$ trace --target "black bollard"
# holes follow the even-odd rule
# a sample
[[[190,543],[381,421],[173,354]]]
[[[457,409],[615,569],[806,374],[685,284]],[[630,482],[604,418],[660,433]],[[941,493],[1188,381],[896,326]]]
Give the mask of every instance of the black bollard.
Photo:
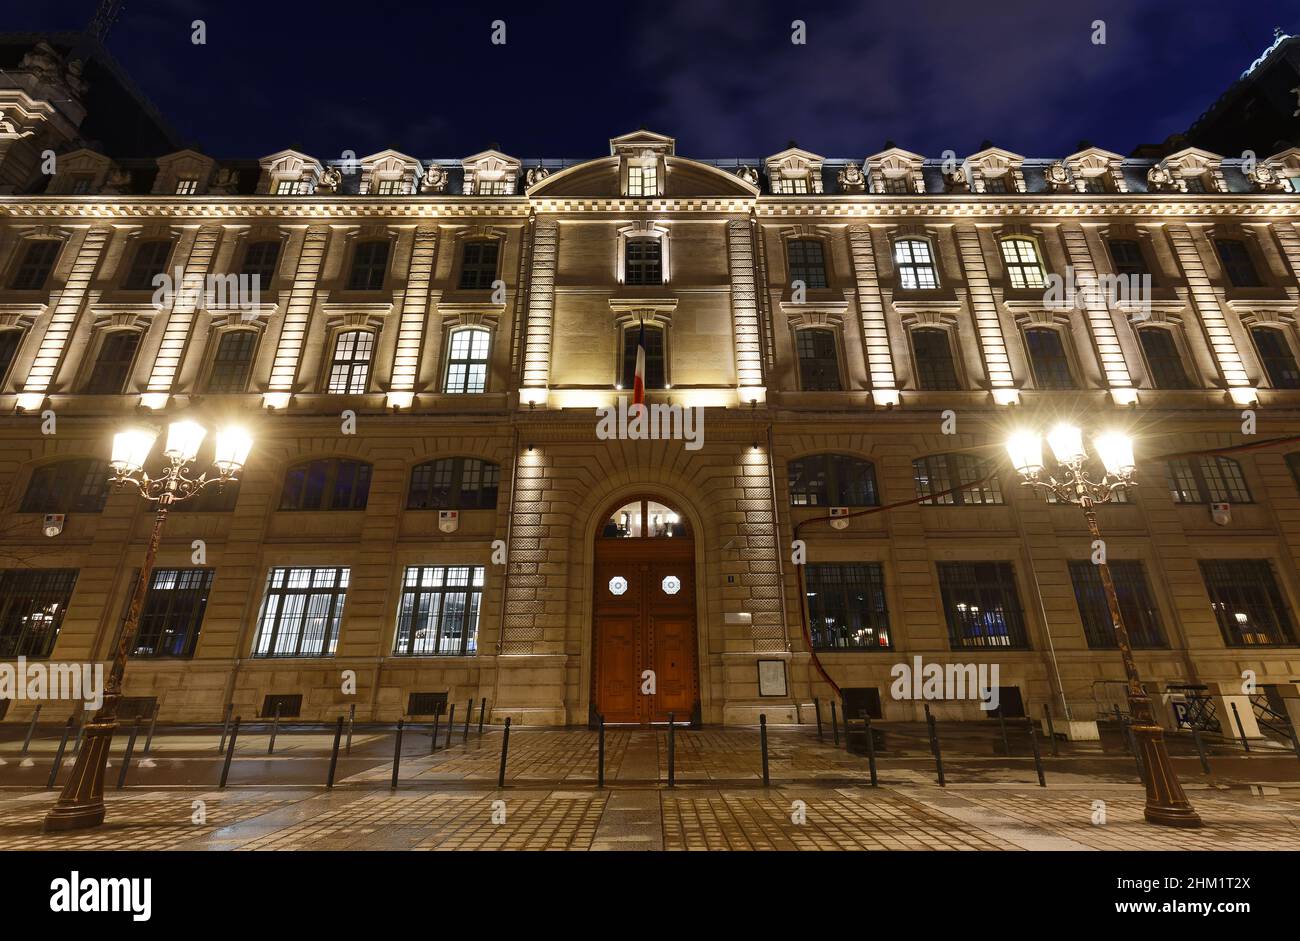
[[[1207,775],[1211,773],[1211,769],[1201,736],[1201,729],[1193,727],[1192,732],[1193,740],[1197,750],[1203,773]]]
[[[1053,757],[1059,757],[1058,745],[1054,728],[1053,717],[1050,704],[1044,703],[1044,709]]]
[[[231,733],[220,779],[219,789],[224,789],[226,786],[233,756],[236,746],[237,737],[240,725],[241,717],[236,716]]]
[[[1030,739],[1034,758],[1036,771],[1040,787],[1046,787],[1045,778],[1041,754],[1037,738],[1037,731],[1031,717],[1026,717],[1026,724]]]
[[[147,755],[150,754],[152,742],[154,735],[160,709],[160,703],[155,703],[153,713],[151,717],[150,724],[143,753]]]
[[[836,707],[836,703],[832,700],[830,704],[831,712],[831,718],[833,733],[833,745],[838,748],[839,744],[839,734]]]
[[[69,717],[66,722],[62,736],[56,753],[47,784],[47,788],[53,788],[62,763],[64,754],[69,736],[74,722],[74,717]]]
[[[869,764],[871,784],[874,788],[878,786],[876,755],[874,740],[874,735],[869,714],[864,710],[862,715],[867,742]]]
[[[1234,719],[1244,751],[1249,753],[1250,747],[1236,703],[1234,702],[1230,704]]]
[[[598,788],[604,788],[605,768],[605,723],[604,716],[600,714],[598,729]]]
[[[30,744],[37,726],[40,713],[42,706],[39,704],[36,706],[22,747],[21,754],[25,756],[28,752]]]
[[[849,712],[845,703],[841,699],[841,713],[844,724],[844,732],[845,748],[847,752],[851,752],[851,721]]]
[[[454,719],[456,706],[453,702],[450,706],[448,721],[448,726],[446,747],[450,748],[454,742],[452,742],[454,727]]]
[[[271,735],[269,740],[267,754],[269,755],[273,753],[276,740],[278,733],[278,729],[281,711],[281,705],[277,703],[273,719],[273,725]]]
[[[340,715],[337,720],[336,731],[333,742],[331,758],[329,767],[326,787],[331,790],[334,786],[335,778],[344,723],[344,718]]]
[[[675,742],[674,735],[675,731],[674,714],[670,711],[669,716],[668,739],[668,788],[675,788]]]
[[[478,726],[478,735],[481,737],[483,733],[483,727],[486,714],[486,699],[484,696],[481,700],[480,712]]]
[[[350,704],[347,725],[347,734],[346,739],[345,754],[350,756],[355,720],[355,714],[356,708],[355,704]]]
[[[505,720],[498,779],[498,788],[504,787],[507,764],[509,738],[511,719],[507,715]]]
[[[225,745],[233,715],[233,703],[228,703],[225,708],[222,732],[218,749],[218,753],[223,753],[225,749]]]
[[[765,787],[770,786],[768,747],[767,730],[767,719],[765,714],[760,714],[760,740],[763,782]]]
[[[404,724],[404,720],[399,718],[396,729],[393,769],[390,790],[397,790],[401,754]]]
[[[815,699],[814,702],[817,728],[817,732],[819,743],[824,742],[821,710],[819,699]]]
[[[139,729],[139,720],[137,717],[133,722],[119,773],[116,789],[120,790],[124,788],[125,782],[136,741]]]
[[[440,713],[435,705],[435,718],[432,727],[430,747],[429,755],[432,755],[437,749],[440,720]]]
[[[930,711],[929,705],[927,702],[924,706],[926,719],[928,727],[932,752],[936,762],[937,778],[940,787],[945,787],[945,777],[942,762],[941,751],[936,722]]]
[[[998,716],[1001,734],[1004,745],[1004,756],[1010,757],[1011,753],[1004,714],[1002,709],[998,708]]]
[[[470,723],[472,712],[473,702],[472,698],[467,703],[467,707],[462,740],[462,744],[466,744],[468,739]]]

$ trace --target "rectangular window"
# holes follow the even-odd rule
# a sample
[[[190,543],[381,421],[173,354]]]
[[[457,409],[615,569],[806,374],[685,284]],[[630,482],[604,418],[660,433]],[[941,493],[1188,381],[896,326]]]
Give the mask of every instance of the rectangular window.
[[[1004,503],[995,466],[969,454],[948,453],[928,456],[913,461],[914,480],[917,497],[928,497],[922,501],[924,505],[1000,505]],[[950,493],[943,493],[964,484],[972,485]]]
[[[362,242],[356,245],[346,290],[357,291],[377,291],[383,288],[387,271],[390,247],[390,241],[379,239]]]
[[[241,393],[247,390],[257,336],[253,330],[232,330],[221,333],[214,358],[207,388],[208,393],[219,394]]]
[[[1252,503],[1252,498],[1240,464],[1231,459],[1217,456],[1203,456],[1192,458],[1181,458],[1168,461],[1166,465],[1166,474],[1171,496],[1175,503],[1190,504],[1203,504],[1220,502],[1235,503]]]
[[[1083,177],[1083,192],[1090,194],[1105,193],[1107,190],[1104,178],[1100,173],[1090,176]]]
[[[331,364],[327,391],[333,394],[362,394],[367,391],[369,371],[372,359],[375,335],[367,331],[349,331],[338,335]]]
[[[893,195],[905,195],[913,192],[910,178],[906,176],[887,176],[883,178],[883,193]]]
[[[796,342],[800,381],[800,388],[804,391],[837,391],[841,390],[835,335],[828,329],[802,329],[796,332]]]
[[[876,562],[850,564],[810,564],[806,566],[806,589],[810,628],[814,648],[822,650],[849,649],[887,650],[891,648],[889,621],[884,588],[882,566]]]
[[[464,328],[452,331],[446,380],[444,392],[452,394],[477,394],[485,391],[490,341],[490,331],[478,328]]]
[[[1065,348],[1062,331],[1048,327],[1032,327],[1025,330],[1025,338],[1035,385],[1039,390],[1052,391],[1072,390],[1076,387]]]
[[[917,388],[926,391],[955,391],[961,388],[952,354],[948,333],[942,329],[922,327],[911,331],[917,370]]]
[[[55,239],[27,240],[21,260],[15,271],[10,286],[14,291],[36,291],[44,288],[57,258],[63,243]]]
[[[1246,244],[1242,241],[1234,239],[1216,239],[1215,244],[1221,264],[1228,279],[1233,286],[1250,288],[1261,286],[1261,281]]]
[[[666,379],[664,330],[658,327],[647,327],[644,332],[645,356],[644,385],[647,390],[666,388]],[[640,325],[625,327],[622,363],[622,389],[633,390],[638,340],[640,336]]]
[[[1271,387],[1278,389],[1300,389],[1300,367],[1297,363],[1286,336],[1281,330],[1267,327],[1254,326],[1250,330]]]
[[[17,329],[0,330],[0,384],[5,380],[14,361],[23,336],[22,331]]]
[[[122,394],[132,369],[141,334],[134,330],[116,330],[104,336],[90,376],[82,391],[91,394]]]
[[[405,570],[394,652],[394,656],[471,656],[477,653],[477,636],[484,585],[485,568],[480,566],[409,566]]]
[[[1170,330],[1157,328],[1138,329],[1137,333],[1150,373],[1151,381],[1154,388],[1164,390],[1192,389],[1193,385],[1185,370],[1173,335]]]
[[[171,242],[167,240],[149,240],[139,242],[131,267],[122,286],[122,290],[133,291],[153,290],[156,286],[154,282],[155,277],[164,272],[171,250]]]
[[[1107,242],[1116,274],[1127,276],[1140,276],[1149,272],[1139,241],[1135,239],[1112,239]]]
[[[1275,579],[1273,567],[1268,560],[1205,560],[1199,563],[1214,612],[1226,644],[1231,647],[1264,646],[1290,646],[1296,643],[1289,608]]]
[[[198,180],[193,178],[182,178],[177,181],[175,195],[194,195],[197,191]]]
[[[490,290],[497,277],[499,249],[499,242],[495,240],[474,240],[464,242],[462,247],[461,268],[458,286],[460,290]]]
[[[798,194],[807,194],[809,191],[808,179],[805,177],[782,177],[777,180],[776,192],[779,194],[789,195]]]
[[[91,192],[94,180],[92,175],[77,175],[72,180],[70,191],[71,195],[85,195]]]
[[[0,661],[23,656],[33,658],[47,658],[51,654],[74,588],[78,572],[74,569],[15,569],[0,571]]]
[[[131,656],[159,658],[167,657],[190,658],[194,653],[214,576],[213,569],[157,569],[152,572]]]
[[[270,569],[265,594],[258,619],[258,629],[252,656],[260,658],[333,656],[336,650],[350,573],[348,568],[283,567]]]
[[[648,197],[658,195],[657,184],[657,166],[628,166],[628,196],[637,197]]]
[[[1182,177],[1185,187],[1186,193],[1203,194],[1207,192],[1206,184],[1203,175],[1198,174],[1193,176],[1186,176]]]
[[[984,178],[984,192],[992,194],[1004,194],[1009,192],[1008,182],[1006,173],[995,176],[989,176]]]
[[[951,648],[1028,648],[1028,639],[1011,562],[939,562],[937,566]]]
[[[476,182],[477,194],[482,195],[494,196],[509,195],[510,185],[509,181],[505,179],[481,179]]]
[[[904,239],[896,242],[894,252],[900,287],[905,290],[930,290],[938,287],[938,280],[930,243],[921,239]]]
[[[1000,244],[1007,276],[1014,290],[1039,289],[1045,287],[1045,279],[1036,244],[1025,238],[1008,238],[1002,240]]]
[[[662,246],[659,238],[633,238],[626,240],[624,280],[627,285],[657,285],[662,283]]]
[[[807,289],[825,289],[828,285],[827,274],[822,242],[816,239],[794,239],[787,242],[787,258],[790,282],[801,281]]]
[[[268,289],[276,272],[282,243],[277,240],[264,240],[249,244],[244,255],[241,273],[249,278],[251,283],[257,283],[259,292]]]
[[[1161,648],[1166,646],[1157,607],[1150,593],[1143,565],[1140,561],[1118,560],[1109,562],[1108,567],[1114,583],[1124,625],[1133,648]],[[1088,645],[1092,648],[1115,648],[1117,644],[1108,601],[1100,574],[1100,568],[1089,560],[1071,560],[1069,570]]]
[[[378,180],[377,195],[403,195],[407,193],[408,189],[406,181],[401,178],[391,178]]]

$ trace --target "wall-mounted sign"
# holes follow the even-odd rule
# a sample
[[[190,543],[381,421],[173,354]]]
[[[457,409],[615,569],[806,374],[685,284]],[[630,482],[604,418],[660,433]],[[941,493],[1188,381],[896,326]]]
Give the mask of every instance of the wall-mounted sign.
[[[449,533],[456,531],[458,527],[459,517],[459,511],[455,510],[439,510],[439,528],[442,532]]]
[[[777,659],[757,660],[759,695],[766,697],[783,697],[787,695],[786,665],[784,660]]]
[[[838,530],[843,530],[847,528],[849,524],[847,517],[849,512],[849,507],[830,507],[829,512],[831,519],[831,527]]]

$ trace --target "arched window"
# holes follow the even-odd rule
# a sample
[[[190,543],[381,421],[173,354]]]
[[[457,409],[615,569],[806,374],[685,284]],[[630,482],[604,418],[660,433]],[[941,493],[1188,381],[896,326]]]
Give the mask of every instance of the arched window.
[[[279,510],[360,510],[366,507],[373,466],[365,462],[332,458],[301,462],[290,467],[286,472],[279,506]]]
[[[631,390],[634,385],[635,370],[638,341],[644,342],[645,356],[644,385],[647,390],[667,388],[666,371],[665,332],[662,327],[655,325],[644,325],[644,335],[641,324],[631,324],[624,327],[623,340],[621,378],[621,388]]]
[[[1173,333],[1167,329],[1149,327],[1137,331],[1139,340],[1147,365],[1153,387],[1160,390],[1175,389],[1190,389],[1194,387],[1184,367]]]
[[[628,285],[657,285],[662,283],[662,248],[660,239],[656,237],[627,238],[625,248],[624,283]]]
[[[499,250],[499,242],[495,239],[475,239],[463,241],[461,252],[461,266],[458,284],[460,290],[490,290],[497,277]]]
[[[94,365],[83,391],[90,394],[122,394],[130,376],[141,337],[141,332],[134,330],[115,330],[105,334],[102,338]]]
[[[787,242],[787,259],[790,281],[802,281],[807,289],[827,289],[828,282],[823,245],[819,239],[792,239]]]
[[[247,391],[258,335],[252,330],[228,330],[220,333],[208,380],[207,392],[214,394],[241,393]]]
[[[940,286],[930,242],[924,239],[899,239],[894,246],[894,258],[897,270],[899,288],[906,290],[925,290],[934,289]]]
[[[878,490],[873,464],[868,461],[841,454],[831,453],[812,455],[790,461],[787,468],[791,506],[875,506],[879,504]]]
[[[1076,388],[1061,331],[1050,327],[1031,327],[1025,330],[1026,345],[1036,388],[1044,390],[1071,390]]]
[[[377,291],[383,288],[387,272],[390,249],[390,242],[384,238],[359,242],[355,247],[347,284],[347,290],[356,291]]]
[[[685,518],[674,509],[653,499],[639,498],[618,508],[610,515],[601,531],[602,538],[685,538],[689,536],[689,528]]]
[[[840,391],[841,387],[836,338],[831,330],[807,328],[796,331],[796,347],[799,369],[800,388],[805,391]]]
[[[916,496],[928,498],[922,502],[926,505],[997,505],[1003,503],[1000,482],[993,465],[972,455],[960,453],[947,453],[923,457],[912,461]],[[965,484],[971,485],[950,493],[943,492]]]
[[[335,340],[333,357],[331,361],[327,391],[336,394],[358,394],[367,392],[374,345],[374,334],[367,331],[347,331],[338,334]]]
[[[453,394],[480,393],[485,392],[490,342],[490,331],[485,328],[457,328],[451,333],[450,340],[444,392]]]
[[[27,240],[21,259],[15,269],[10,284],[11,289],[17,291],[38,291],[44,288],[63,244],[59,239],[33,239]]]
[[[928,391],[956,391],[961,389],[947,331],[931,327],[923,327],[910,331],[916,360],[917,389]]]
[[[71,459],[41,466],[35,469],[29,481],[20,509],[23,513],[42,513],[101,512],[108,495],[110,471],[106,462],[96,459]]]
[[[1037,246],[1033,240],[1025,238],[1008,238],[1001,241],[1000,245],[1008,280],[1012,288],[1018,290],[1043,288],[1045,284],[1045,277]]]
[[[1268,327],[1256,326],[1251,328],[1250,332],[1259,353],[1260,359],[1271,386],[1276,389],[1300,389],[1300,369],[1286,337],[1281,330]]]
[[[435,460],[417,465],[412,469],[406,509],[476,509],[496,507],[499,487],[500,469],[497,464],[474,458],[455,457]]]

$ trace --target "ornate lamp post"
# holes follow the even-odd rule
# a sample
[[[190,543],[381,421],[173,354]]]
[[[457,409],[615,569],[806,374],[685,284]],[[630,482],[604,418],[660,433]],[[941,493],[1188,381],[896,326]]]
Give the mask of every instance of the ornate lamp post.
[[[103,704],[85,728],[85,739],[74,766],[72,775],[44,822],[45,830],[69,830],[98,826],[105,818],[103,787],[106,764],[116,726],[129,645],[135,637],[165,519],[171,505],[189,499],[211,485],[219,489],[232,482],[244,464],[252,443],[250,436],[241,428],[226,428],[217,433],[214,461],[215,477],[205,472],[196,477],[188,475],[207,430],[194,421],[180,421],[170,424],[163,454],[167,462],[158,478],[150,478],[143,468],[159,433],[151,429],[127,429],[115,435],[112,452],[113,482],[120,487],[130,483],[146,501],[157,504],[157,512],[145,556],[126,617],[118,635]]]
[[[1102,539],[1094,506],[1112,500],[1118,492],[1134,485],[1135,466],[1132,441],[1125,433],[1109,432],[1094,438],[1094,445],[1106,472],[1099,481],[1089,477],[1082,431],[1076,426],[1060,423],[1049,432],[1046,438],[1059,466],[1058,476],[1045,470],[1042,457],[1042,439],[1037,432],[1017,432],[1006,444],[1014,468],[1022,477],[1022,485],[1051,492],[1060,502],[1076,504],[1082,508],[1093,540]],[[1170,762],[1161,727],[1155,720],[1152,704],[1141,683],[1111,574],[1104,560],[1097,565],[1107,600],[1116,640],[1127,676],[1127,694],[1133,731],[1146,773],[1146,796],[1145,817],[1151,823],[1183,827],[1199,827],[1203,823],[1186,798]]]

